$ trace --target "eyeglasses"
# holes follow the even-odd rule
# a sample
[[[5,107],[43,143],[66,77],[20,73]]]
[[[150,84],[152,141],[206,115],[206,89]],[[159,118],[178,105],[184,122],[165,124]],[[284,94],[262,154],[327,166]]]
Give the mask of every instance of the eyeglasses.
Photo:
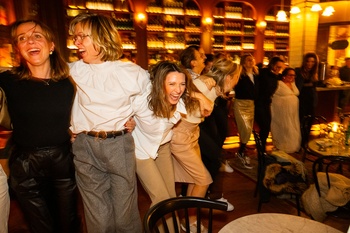
[[[16,39],[16,42],[19,44],[23,44],[27,42],[29,41],[27,40],[37,41],[41,41],[45,39],[45,36],[42,34],[38,32],[34,32],[29,35],[23,34],[19,35]]]
[[[79,35],[74,35],[72,39],[74,43],[75,42],[79,42],[79,43],[83,41],[86,37],[90,37],[90,35],[81,34]]]

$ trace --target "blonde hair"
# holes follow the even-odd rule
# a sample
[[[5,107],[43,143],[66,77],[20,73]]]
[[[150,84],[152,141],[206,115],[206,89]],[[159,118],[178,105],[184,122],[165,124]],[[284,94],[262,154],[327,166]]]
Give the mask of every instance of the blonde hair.
[[[80,23],[82,28],[91,30],[90,36],[93,42],[95,48],[102,56],[101,61],[114,61],[119,59],[123,55],[122,43],[114,21],[113,19],[107,16],[90,13],[83,13],[78,15],[70,22],[69,29],[69,34],[73,35],[77,24]]]
[[[249,54],[246,54],[242,56],[241,59],[240,63],[242,66],[242,74],[247,74],[247,71],[244,65],[245,65],[247,58],[250,57],[254,59],[253,55]],[[253,66],[252,70],[253,72],[253,74],[258,75],[259,73],[258,67],[257,66]]]
[[[213,78],[216,82],[216,86],[218,86],[221,93],[224,93],[225,82],[225,78],[229,75],[240,75],[241,69],[242,71],[242,66],[236,63],[231,59],[227,58],[221,58],[219,59],[214,61],[212,68],[205,76],[207,76]]]

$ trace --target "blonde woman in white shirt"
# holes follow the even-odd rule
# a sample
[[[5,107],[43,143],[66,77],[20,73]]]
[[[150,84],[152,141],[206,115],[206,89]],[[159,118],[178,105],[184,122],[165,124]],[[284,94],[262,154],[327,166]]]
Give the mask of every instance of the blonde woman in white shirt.
[[[72,21],[69,29],[82,60],[70,64],[71,75],[76,84],[76,96],[73,104],[70,130],[77,135],[73,144],[74,161],[76,169],[76,178],[78,187],[83,200],[86,224],[88,232],[108,233],[119,232],[137,233],[142,232],[142,228],[140,216],[138,209],[138,196],[137,189],[135,151],[134,139],[124,125],[135,112],[143,109],[138,104],[142,103],[140,99],[150,82],[149,76],[145,70],[133,63],[117,61],[122,54],[122,46],[118,32],[112,19],[106,16],[85,13],[77,16]]]

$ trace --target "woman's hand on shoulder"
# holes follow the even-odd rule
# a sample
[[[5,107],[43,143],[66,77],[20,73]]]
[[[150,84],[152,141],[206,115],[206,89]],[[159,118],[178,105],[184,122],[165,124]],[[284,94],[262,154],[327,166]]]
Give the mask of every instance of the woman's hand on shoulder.
[[[216,81],[212,78],[207,76],[203,76],[203,75],[199,77],[198,77],[201,81],[205,83],[208,89],[209,90],[210,90],[214,87],[216,86]]]
[[[195,98],[199,100],[200,106],[201,115],[204,117],[208,117],[211,113],[212,112],[214,107],[214,103],[206,97],[206,96],[199,92],[195,92]]]

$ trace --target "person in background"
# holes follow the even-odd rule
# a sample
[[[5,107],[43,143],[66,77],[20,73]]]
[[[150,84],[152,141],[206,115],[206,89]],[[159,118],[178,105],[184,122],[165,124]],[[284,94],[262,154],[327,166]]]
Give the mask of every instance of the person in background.
[[[305,145],[305,143],[309,134],[314,116],[315,116],[315,110],[317,103],[317,98],[316,85],[318,81],[318,74],[319,60],[317,55],[313,52],[309,52],[304,55],[301,67],[295,69],[296,74],[295,83],[299,91],[299,115],[300,125],[307,125],[310,127],[305,130],[305,135],[302,135],[302,145]],[[310,121],[305,123],[305,117],[309,116],[310,114],[311,118],[306,118]]]
[[[345,58],[345,65],[339,69],[339,77],[342,81],[349,82],[350,82],[350,57],[346,57],[348,58]],[[339,102],[338,106],[339,106],[341,112],[344,112],[344,110],[348,104],[349,103],[350,95],[350,90],[344,90],[339,93]]]
[[[280,78],[280,74],[284,66],[282,58],[276,56],[271,58],[267,67],[259,70],[258,96],[258,97],[255,101],[255,114],[254,118],[259,128],[259,133],[264,150],[266,150],[266,141],[268,137],[270,131],[271,119],[271,99],[274,93],[277,88],[278,81]]]
[[[205,197],[209,185],[212,181],[210,174],[202,162],[200,149],[198,143],[198,139],[200,130],[198,125],[202,120],[201,116],[198,112],[197,114],[187,114],[187,116],[182,118],[180,122],[174,127],[174,134],[171,143],[171,149],[175,159],[175,180],[178,182],[184,182],[189,183],[187,191],[187,196]],[[203,77],[197,79],[193,81],[197,88],[206,96],[213,101],[219,96],[225,97],[226,95],[233,87],[237,83],[240,71],[239,65],[228,59],[219,59],[214,63],[211,71],[204,76],[214,79],[216,81],[216,85],[209,90],[205,83],[202,81]],[[195,221],[195,216],[192,216],[191,220]]]
[[[1,163],[0,165],[0,233],[7,233],[8,231],[8,221],[10,210],[10,201],[8,185],[8,179],[6,174],[3,169]]]
[[[135,149],[134,140],[125,124],[142,106],[138,105],[144,101],[143,94],[150,82],[148,73],[137,65],[131,62],[123,62],[118,60],[122,54],[122,44],[118,32],[112,19],[103,15],[83,13],[76,16],[69,25],[69,31],[82,59],[70,64],[70,71],[77,87],[77,92],[72,109],[71,130],[75,137],[73,147],[77,184],[83,200],[86,224],[88,232],[109,233],[117,232],[140,233],[142,229],[137,200],[138,196],[137,189]]]
[[[11,28],[11,36],[15,50],[20,58],[20,65],[0,74],[0,86],[5,92],[13,127],[9,160],[10,178],[10,186],[14,193],[24,214],[31,232],[47,233],[60,232],[65,233],[69,232],[78,233],[77,202],[76,184],[74,174],[73,153],[72,155],[69,130],[71,109],[75,91],[69,72],[69,68],[56,45],[54,33],[44,24],[35,20],[21,20],[15,22]]]
[[[228,115],[229,113],[227,105],[228,105],[228,101],[226,97],[224,98],[223,99],[220,95],[215,101],[214,108],[212,114],[207,118],[211,118],[215,119],[219,137],[218,140],[218,144],[223,144],[225,140],[228,133],[228,124],[222,124],[222,122],[228,122]],[[206,57],[205,63],[206,65],[202,72],[202,76],[208,73],[212,67],[214,62],[214,60],[216,60],[228,57],[225,55],[220,53],[215,55],[211,54],[206,54],[207,59]],[[220,158],[222,160],[221,164],[220,171],[224,171],[228,173],[232,173],[234,171],[227,160]]]
[[[240,146],[238,151],[236,155],[241,161],[244,167],[248,169],[252,169],[253,168],[250,163],[250,159],[245,153],[246,145],[250,138],[252,132],[254,120],[254,102],[257,97],[259,82],[258,77],[258,69],[255,65],[255,60],[252,55],[248,54],[241,57],[242,72],[239,80],[235,88],[234,113],[238,132],[240,140]]]
[[[200,73],[203,75],[207,74],[211,69],[213,65],[214,59],[214,55],[212,54],[205,54],[206,58],[204,63],[205,65],[205,66],[202,72]]]
[[[278,81],[278,86],[272,98],[271,109],[271,126],[272,140],[275,147],[279,150],[281,150],[287,153],[292,153],[296,152],[300,150],[301,142],[301,132],[299,118],[299,98],[298,100],[299,91],[295,84],[295,69],[287,67],[282,73],[282,80]]]

